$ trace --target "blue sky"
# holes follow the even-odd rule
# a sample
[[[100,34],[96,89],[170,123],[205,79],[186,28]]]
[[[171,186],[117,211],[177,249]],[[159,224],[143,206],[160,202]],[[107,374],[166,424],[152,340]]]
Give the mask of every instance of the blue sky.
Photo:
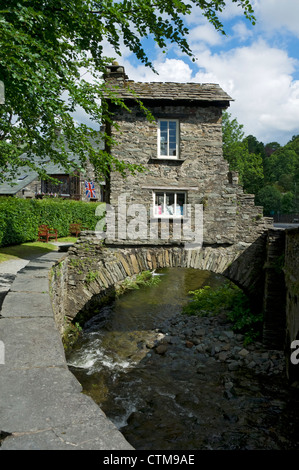
[[[196,58],[195,64],[180,52],[176,46],[171,45],[165,55],[150,41],[146,41],[146,49],[159,75],[155,75],[151,70],[138,62],[130,52],[123,46],[121,57],[116,57],[120,64],[124,65],[129,78],[138,81],[163,81],[217,83],[234,99],[228,111],[242,125],[245,135],[251,134],[264,143],[276,141],[283,145],[299,132],[299,0],[251,0],[257,22],[254,26],[244,17],[242,9],[228,0],[227,7],[220,17],[227,35],[220,34],[204,19],[199,10],[195,11],[185,20],[189,30],[189,43]],[[105,49],[106,55],[115,56],[107,44]]]

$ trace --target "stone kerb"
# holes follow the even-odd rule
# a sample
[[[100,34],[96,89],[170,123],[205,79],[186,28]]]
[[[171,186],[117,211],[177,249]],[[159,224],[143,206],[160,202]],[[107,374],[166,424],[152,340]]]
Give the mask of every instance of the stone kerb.
[[[132,447],[91,398],[82,393],[82,387],[67,367],[61,336],[55,322],[49,292],[49,270],[54,263],[60,260],[62,254],[55,252],[43,256],[37,260],[30,262],[17,276],[3,302],[0,320],[0,340],[5,348],[5,363],[0,365],[0,436],[3,440],[1,450],[125,450],[133,448]]]

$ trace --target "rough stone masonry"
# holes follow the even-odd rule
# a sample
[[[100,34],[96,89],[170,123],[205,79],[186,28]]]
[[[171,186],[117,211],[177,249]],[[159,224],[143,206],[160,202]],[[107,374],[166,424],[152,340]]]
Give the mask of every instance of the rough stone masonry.
[[[123,67],[115,64],[107,68],[105,79],[112,93],[123,100],[127,108],[114,104],[110,93],[105,96],[116,126],[107,125],[106,130],[117,143],[108,149],[119,160],[127,163],[142,165],[144,169],[143,173],[129,174],[124,179],[118,172],[112,172],[108,185],[110,188],[108,201],[112,206],[117,207],[120,195],[126,195],[128,204],[141,204],[146,206],[149,218],[154,195],[158,192],[181,192],[185,194],[187,205],[203,204],[203,242],[209,245],[232,244],[240,242],[252,243],[268,228],[272,226],[272,219],[263,218],[262,207],[254,206],[254,196],[244,193],[238,182],[237,174],[230,172],[228,162],[223,158],[222,145],[222,111],[228,108],[231,98],[218,85],[191,83],[139,83],[128,80]],[[178,128],[178,149],[173,157],[162,158],[159,154],[159,119],[176,121]],[[140,100],[153,117],[154,121],[149,121],[135,97]],[[135,242],[142,244],[148,241],[143,238]]]

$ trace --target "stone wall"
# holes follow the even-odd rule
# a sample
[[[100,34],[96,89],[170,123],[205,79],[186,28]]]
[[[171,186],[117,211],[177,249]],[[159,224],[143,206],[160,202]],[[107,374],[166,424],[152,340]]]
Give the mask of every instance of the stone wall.
[[[217,246],[191,250],[186,250],[182,247],[168,246],[124,246],[120,247],[103,245],[103,241],[92,232],[84,232],[77,243],[69,249],[68,253],[65,257],[53,270],[51,281],[52,289],[51,289],[56,321],[62,334],[69,321],[86,317],[86,313],[92,311],[94,315],[106,301],[114,297],[117,287],[128,277],[133,277],[143,271],[152,270],[165,267],[185,267],[211,271],[222,274],[244,289],[252,299],[252,305],[260,309],[262,305],[263,283],[263,265],[265,261],[265,237],[261,237],[252,245],[241,244],[225,247]]]
[[[295,340],[299,340],[299,228],[286,231],[285,249],[284,272],[285,276],[286,292],[286,351],[288,360],[287,363],[288,373],[290,380],[299,380],[299,364],[295,365],[290,362],[291,353],[295,351],[291,349],[291,343]]]
[[[133,164],[140,164],[145,168],[144,172],[134,175],[128,174],[126,179],[116,172],[111,174],[110,189],[110,204],[117,208],[120,195],[127,195],[126,204],[144,204],[150,217],[150,208],[153,203],[153,190],[160,188],[187,191],[187,203],[194,207],[195,204],[203,204],[204,213],[203,232],[205,244],[233,244],[239,241],[253,242],[263,231],[272,226],[272,219],[263,218],[262,208],[254,206],[254,196],[245,194],[239,184],[237,175],[230,172],[228,163],[222,156],[222,108],[212,104],[204,106],[187,104],[165,105],[157,105],[147,102],[146,106],[151,112],[155,119],[164,118],[178,119],[180,126],[179,160],[157,159],[157,122],[149,122],[136,104],[131,106],[129,114],[125,109],[111,108],[118,127],[112,128],[112,137],[119,143],[110,150],[118,159]]]
[[[62,335],[69,321],[85,319],[88,311],[95,315],[106,301],[114,298],[116,290],[126,278],[135,276],[142,271],[168,267],[184,267],[207,270],[222,274],[242,288],[250,298],[253,309],[264,312],[264,344],[271,349],[285,350],[289,378],[298,377],[298,367],[290,364],[291,342],[299,338],[299,229],[293,230],[272,230],[263,234],[250,244],[242,242],[227,246],[206,246],[201,249],[187,250],[179,246],[105,246],[95,232],[84,232],[78,241],[61,261],[53,269],[51,281],[51,293],[56,322]]]
[[[40,179],[36,179],[33,181],[24,188],[16,193],[16,197],[25,198],[34,198],[36,193],[42,192],[41,191],[41,181]]]
[[[270,348],[274,346],[278,349],[285,349],[286,331],[286,292],[285,277],[283,269],[285,248],[285,230],[268,230],[267,239],[267,254],[265,266],[264,265],[265,275],[263,308],[264,316],[264,344]]]

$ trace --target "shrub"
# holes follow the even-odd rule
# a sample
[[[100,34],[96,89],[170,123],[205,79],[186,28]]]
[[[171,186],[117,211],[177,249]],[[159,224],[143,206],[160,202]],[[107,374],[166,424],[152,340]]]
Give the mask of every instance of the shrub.
[[[143,272],[132,278],[126,278],[117,289],[117,295],[120,295],[129,290],[136,290],[142,287],[144,287],[155,286],[159,284],[161,280],[159,276],[153,276],[153,273],[150,271],[143,271]]]
[[[64,237],[69,235],[69,225],[72,223],[81,223],[87,229],[94,230],[99,219],[95,214],[96,207],[101,203],[96,204],[82,201],[71,201],[56,199],[45,199],[41,200],[0,197],[0,246],[4,246],[13,245],[36,240],[38,235],[38,226],[42,224],[46,224],[58,230],[58,237]]]
[[[248,298],[241,289],[232,283],[227,283],[215,289],[211,288],[210,286],[206,286],[201,289],[190,292],[192,299],[183,309],[183,313],[190,315],[207,316],[216,315],[224,311],[229,321],[232,321],[232,329],[244,334],[245,338],[245,344],[248,344],[261,335],[263,318],[261,314],[255,314],[251,311]]]

